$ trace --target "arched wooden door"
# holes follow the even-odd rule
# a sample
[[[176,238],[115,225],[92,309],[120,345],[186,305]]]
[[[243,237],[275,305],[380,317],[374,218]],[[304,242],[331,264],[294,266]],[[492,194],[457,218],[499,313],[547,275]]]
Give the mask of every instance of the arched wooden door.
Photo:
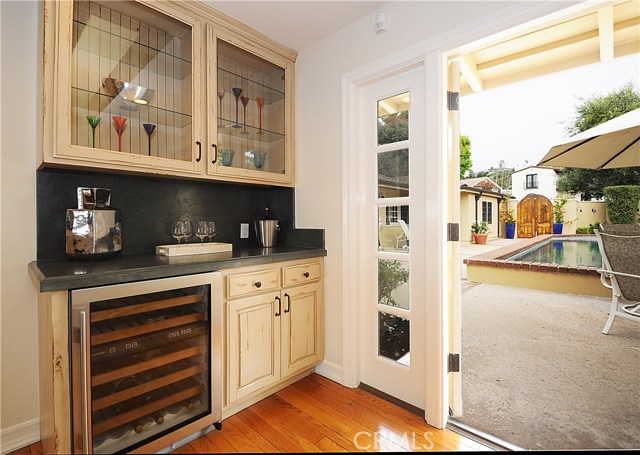
[[[544,196],[536,194],[528,194],[518,205],[518,238],[530,238],[538,235],[547,234],[551,234],[553,229],[552,222],[552,204],[550,200]]]

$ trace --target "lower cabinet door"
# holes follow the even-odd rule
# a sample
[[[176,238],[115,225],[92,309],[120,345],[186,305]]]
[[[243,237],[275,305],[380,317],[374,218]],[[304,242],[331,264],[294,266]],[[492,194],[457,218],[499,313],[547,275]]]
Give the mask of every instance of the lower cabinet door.
[[[227,399],[229,404],[250,394],[262,388],[278,382],[281,376],[280,351],[281,321],[282,304],[279,293],[264,295],[227,302],[228,351],[228,362],[227,367],[228,383]]]
[[[287,376],[314,365],[323,359],[323,343],[322,306],[323,299],[322,292],[323,288],[322,283],[314,284],[296,287],[282,291],[282,343],[281,347],[282,357],[282,373],[283,377]]]

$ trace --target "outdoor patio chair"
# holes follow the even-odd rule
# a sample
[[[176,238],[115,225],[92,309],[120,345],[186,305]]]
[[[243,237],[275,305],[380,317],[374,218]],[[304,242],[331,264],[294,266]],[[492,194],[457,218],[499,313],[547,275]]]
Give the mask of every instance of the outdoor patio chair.
[[[410,231],[405,221],[401,219],[397,221],[401,227],[403,232],[396,238],[396,247],[401,248],[400,244],[402,244],[402,248],[408,248],[410,239]]]
[[[618,235],[625,236],[636,236],[640,235],[640,224],[636,223],[631,224],[607,224],[601,225],[602,231],[608,234]]]
[[[602,333],[608,334],[616,316],[631,320],[640,321],[640,236],[624,236],[605,233],[594,230],[596,235],[603,262],[602,268],[598,270],[601,276],[601,281],[604,286],[612,290],[612,297],[609,316]],[[620,298],[628,302],[618,308]]]

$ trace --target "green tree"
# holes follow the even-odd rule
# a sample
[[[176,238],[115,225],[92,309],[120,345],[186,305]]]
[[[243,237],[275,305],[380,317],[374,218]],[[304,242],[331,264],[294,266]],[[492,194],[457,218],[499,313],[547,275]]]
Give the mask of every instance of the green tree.
[[[461,134],[460,139],[460,178],[463,179],[465,175],[471,168],[473,164],[471,158],[471,143],[469,137]]]
[[[630,83],[604,96],[593,96],[583,101],[576,108],[576,115],[565,129],[569,133],[574,135],[640,107],[640,94]],[[603,197],[603,188],[608,186],[627,185],[640,185],[640,167],[631,167],[616,169],[597,170],[574,168],[566,168],[561,172],[557,186],[560,191],[574,193],[581,192],[585,200]]]

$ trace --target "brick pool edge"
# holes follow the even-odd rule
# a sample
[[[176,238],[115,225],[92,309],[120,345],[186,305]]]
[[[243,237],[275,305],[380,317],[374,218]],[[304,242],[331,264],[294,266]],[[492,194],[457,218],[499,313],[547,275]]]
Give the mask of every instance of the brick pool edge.
[[[557,235],[543,235],[530,239],[524,239],[516,244],[473,256],[463,261],[467,266],[467,280],[475,282],[529,288],[555,292],[604,297],[610,297],[612,292],[600,283],[600,276],[596,267],[565,265],[550,263],[515,261],[506,259],[552,237],[561,237]],[[585,237],[585,235],[562,235],[561,238],[568,238]]]

